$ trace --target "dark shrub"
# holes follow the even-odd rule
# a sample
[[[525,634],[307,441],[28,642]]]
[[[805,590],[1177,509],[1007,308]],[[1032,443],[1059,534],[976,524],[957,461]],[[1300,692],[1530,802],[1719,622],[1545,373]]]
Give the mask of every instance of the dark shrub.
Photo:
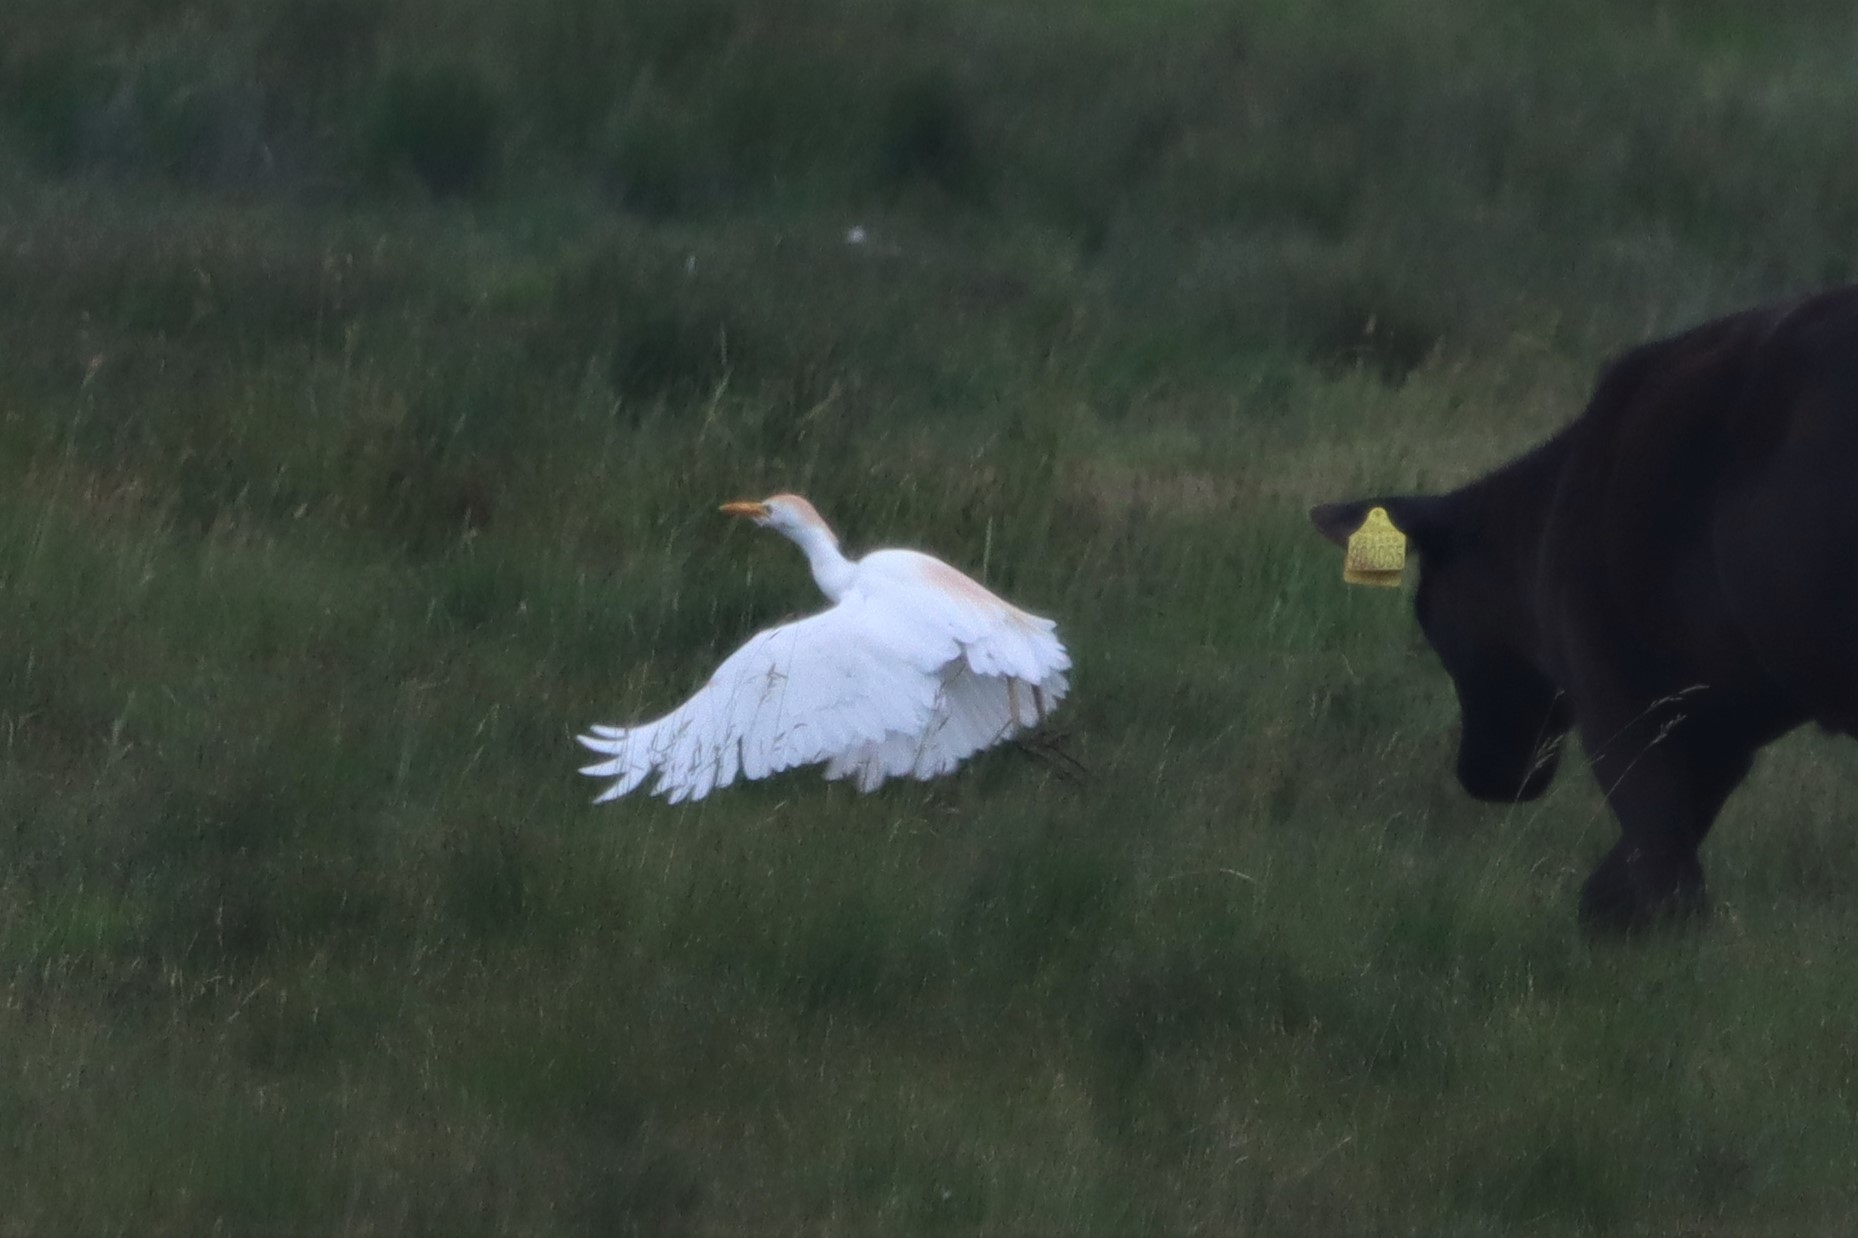
[[[885,105],[878,136],[878,175],[884,186],[898,187],[913,183],[928,183],[960,198],[974,199],[983,195],[985,187],[976,129],[971,109],[949,73],[935,69],[910,78],[898,86]]]
[[[374,158],[381,170],[409,169],[434,195],[449,196],[473,193],[485,187],[494,169],[503,108],[497,92],[482,72],[468,65],[454,63],[395,68],[387,73],[377,89],[371,133]]]
[[[21,140],[29,156],[42,167],[55,171],[72,171],[82,160],[87,121],[103,107],[114,87],[115,75],[106,65],[71,46],[40,46],[10,48],[0,61],[0,115]]]
[[[726,160],[716,148],[712,137],[690,117],[653,94],[642,94],[626,110],[607,133],[601,158],[603,179],[612,195],[628,210],[648,218],[663,219],[696,216],[723,203],[730,179]]]

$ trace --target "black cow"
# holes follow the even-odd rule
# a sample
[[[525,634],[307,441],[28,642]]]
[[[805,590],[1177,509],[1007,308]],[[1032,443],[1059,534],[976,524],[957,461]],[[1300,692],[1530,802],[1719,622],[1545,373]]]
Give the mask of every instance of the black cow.
[[[1597,927],[1627,928],[1705,906],[1698,847],[1759,748],[1804,722],[1858,736],[1858,286],[1735,315],[1629,351],[1606,367],[1584,412],[1545,444],[1448,495],[1377,498],[1315,507],[1311,519],[1330,540],[1344,543],[1371,505],[1384,505],[1419,557],[1416,617],[1457,688],[1462,725],[1457,774],[1465,790],[1482,801],[1518,801],[1537,797],[1552,778],[1561,737],[1575,726],[1623,834],[1582,888],[1581,916]]]

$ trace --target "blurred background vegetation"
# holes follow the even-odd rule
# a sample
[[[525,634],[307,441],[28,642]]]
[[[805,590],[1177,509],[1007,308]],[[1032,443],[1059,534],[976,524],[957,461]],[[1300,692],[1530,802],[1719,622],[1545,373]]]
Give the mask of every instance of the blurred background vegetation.
[[[1858,1209],[1854,1130],[1852,753],[1810,736],[1777,747],[1706,850],[1720,915],[1701,935],[1595,951],[1574,933],[1572,893],[1613,827],[1578,765],[1545,804],[1509,812],[1469,805],[1451,782],[1452,694],[1397,597],[1346,592],[1304,509],[1355,490],[1454,485],[1572,417],[1605,355],[1714,313],[1851,279],[1858,231],[1858,18],[1847,3],[1392,0],[11,0],[0,12],[0,1044],[0,1229],[11,1232],[1261,1231],[1846,1231]],[[798,556],[716,518],[716,502],[791,488],[811,495],[852,545],[921,544],[1062,623],[1079,665],[1057,736],[1087,780],[1009,749],[941,783],[859,795],[798,774],[675,811],[647,799],[591,810],[570,734],[669,708],[749,631],[813,603]]]

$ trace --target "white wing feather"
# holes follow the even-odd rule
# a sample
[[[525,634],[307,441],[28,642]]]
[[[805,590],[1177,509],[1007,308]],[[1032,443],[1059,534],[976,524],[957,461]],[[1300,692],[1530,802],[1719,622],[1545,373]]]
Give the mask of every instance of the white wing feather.
[[[609,759],[585,766],[581,773],[614,779],[596,803],[626,795],[657,773],[652,791],[674,803],[701,798],[741,776],[756,779],[799,765],[824,764],[826,778],[852,778],[862,791],[873,790],[889,777],[931,778],[952,771],[962,760],[1039,722],[1065,695],[1070,661],[1051,621],[1022,612],[937,560],[909,551],[879,551],[860,560],[855,583],[838,604],[824,612],[760,632],[726,660],[691,700],[656,721],[628,728],[596,726],[578,742]]]

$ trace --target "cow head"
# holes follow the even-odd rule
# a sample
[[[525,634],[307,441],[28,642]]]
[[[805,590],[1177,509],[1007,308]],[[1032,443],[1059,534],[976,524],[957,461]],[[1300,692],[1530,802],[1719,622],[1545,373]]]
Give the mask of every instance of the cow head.
[[[1396,527],[1406,534],[1419,564],[1415,609],[1422,630],[1452,678],[1462,712],[1457,775],[1465,791],[1478,800],[1500,802],[1530,801],[1540,795],[1552,780],[1570,718],[1556,686],[1541,669],[1530,602],[1527,548],[1506,544],[1501,529],[1471,510],[1459,495],[1382,498],[1319,505],[1311,510],[1312,522],[1329,540],[1343,546],[1373,506],[1385,507]]]

